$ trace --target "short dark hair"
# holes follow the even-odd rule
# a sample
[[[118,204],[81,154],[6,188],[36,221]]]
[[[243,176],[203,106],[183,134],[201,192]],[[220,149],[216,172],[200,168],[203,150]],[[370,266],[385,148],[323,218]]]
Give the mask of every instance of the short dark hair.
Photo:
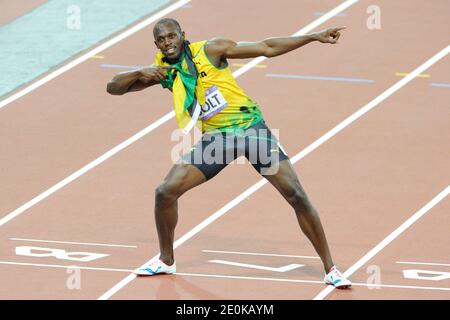
[[[160,20],[155,24],[153,31],[154,31],[161,26],[164,25],[170,24],[175,25],[177,32],[181,33],[182,32],[180,24],[175,19],[169,18],[164,18]]]

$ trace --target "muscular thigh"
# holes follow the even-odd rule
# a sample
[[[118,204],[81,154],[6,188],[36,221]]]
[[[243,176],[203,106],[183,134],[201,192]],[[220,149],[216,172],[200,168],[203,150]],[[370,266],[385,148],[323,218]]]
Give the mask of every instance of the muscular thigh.
[[[183,163],[176,163],[171,169],[163,181],[161,187],[166,191],[171,193],[175,193],[180,195],[192,188],[201,184],[206,181],[204,174],[197,168],[191,164]]]
[[[184,154],[180,160],[180,162],[190,164],[195,167],[198,171],[202,172],[208,181],[209,180],[216,176],[220,172],[232,161],[235,159],[234,154],[234,149],[230,149],[227,142],[227,139],[223,137],[223,134],[217,131],[213,133],[205,134],[202,137],[191,149],[188,153]]]
[[[271,175],[277,172],[278,170],[279,163],[289,158],[276,137],[267,126],[263,119],[262,121],[245,130],[242,135],[245,137],[245,147],[246,145],[245,155],[254,168],[263,176]]]

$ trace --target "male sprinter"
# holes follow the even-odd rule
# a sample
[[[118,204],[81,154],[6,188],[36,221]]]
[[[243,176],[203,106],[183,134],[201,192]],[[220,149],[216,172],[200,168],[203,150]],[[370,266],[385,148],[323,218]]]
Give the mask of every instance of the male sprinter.
[[[289,158],[265,124],[259,106],[237,85],[228,65],[228,59],[254,58],[259,56],[272,57],[284,54],[314,41],[330,44],[337,44],[342,28],[332,28],[319,32],[301,36],[275,37],[256,42],[237,42],[221,38],[217,38],[190,44],[185,38],[185,34],[176,20],[166,18],[157,22],[153,30],[156,47],[160,50],[152,66],[117,74],[107,85],[107,91],[114,95],[122,95],[129,92],[142,90],[156,84],[161,84],[173,92],[175,109],[179,125],[185,129],[197,121],[201,121],[203,135],[200,141],[174,165],[162,183],[156,188],[155,203],[155,216],[160,248],[160,257],[144,268],[134,271],[138,275],[172,274],[176,272],[173,247],[174,239],[174,231],[178,220],[177,199],[187,191],[203,183],[216,175],[238,156],[245,155],[250,161],[254,168],[274,186],[294,209],[301,229],[311,242],[321,259],[325,270],[325,282],[339,288],[348,288],[352,283],[339,272],[333,262],[321,222],[318,213],[308,198],[299,181]],[[219,144],[223,149],[211,155],[204,152],[212,143]],[[241,143],[235,143],[238,137],[242,139]],[[268,157],[270,161],[263,161],[264,157]]]

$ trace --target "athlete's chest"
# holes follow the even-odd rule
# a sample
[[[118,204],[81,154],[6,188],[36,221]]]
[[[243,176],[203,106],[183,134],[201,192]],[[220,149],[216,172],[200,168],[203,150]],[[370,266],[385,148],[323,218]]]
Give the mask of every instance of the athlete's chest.
[[[227,66],[225,64],[225,67],[220,69],[215,67],[208,58],[204,56],[197,57],[193,60],[198,72],[198,78],[205,84],[217,82],[217,81],[222,82],[225,80]]]
[[[203,59],[195,59],[194,62],[198,72],[198,78],[202,80],[203,81],[207,81],[215,77],[215,73],[211,65],[201,60]]]

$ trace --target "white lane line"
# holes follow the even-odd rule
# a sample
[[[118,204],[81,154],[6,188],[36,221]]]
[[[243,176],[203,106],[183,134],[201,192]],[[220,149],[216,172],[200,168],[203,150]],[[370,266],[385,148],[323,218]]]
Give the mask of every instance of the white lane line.
[[[450,51],[450,45],[417,68],[407,76],[399,81],[356,112],[347,118],[307,147],[291,158],[291,163],[295,163],[310,153],[324,143],[369,111],[414,79],[416,75],[421,73],[435,63],[447,55]],[[262,179],[250,187],[223,207],[207,218],[202,222],[178,239],[174,244],[175,249],[205,228],[220,217],[258,190],[267,183],[267,180]],[[110,289],[99,298],[101,301],[107,299],[117,292],[136,277],[133,273],[125,278]],[[138,268],[142,268],[159,255],[157,255]]]
[[[71,265],[60,265],[46,264],[24,263],[16,262],[4,261],[0,261],[0,264],[7,265],[17,265],[24,266],[43,267],[54,268],[73,269],[88,270],[103,271],[124,272],[131,272],[134,270],[124,269],[107,268],[91,267],[87,267]]]
[[[292,279],[273,278],[261,277],[237,276],[210,274],[184,273],[178,272],[177,271],[176,275],[183,276],[200,277],[209,278],[232,279],[246,280],[269,281],[278,282],[299,283],[303,283],[318,284],[325,285],[323,281],[312,280]],[[376,288],[376,287],[408,289],[431,290],[446,291],[450,291],[450,288],[442,287],[433,287],[415,286],[399,285],[379,284],[353,283],[353,286],[372,287]]]
[[[116,146],[104,154],[62,180],[50,188],[7,215],[0,220],[0,226],[1,226],[13,219],[57,191],[110,158],[133,143],[176,116],[173,110],[125,141]],[[347,8],[359,0],[348,0],[326,14],[295,33],[295,35],[306,33],[331,18],[337,13],[334,12],[339,12]],[[248,71],[265,59],[268,59],[265,57],[259,57],[252,60],[241,68],[232,73],[235,78],[236,78]],[[320,24],[316,22],[320,20]]]
[[[208,262],[212,263],[228,265],[238,267],[254,269],[283,273],[286,272],[305,266],[306,265],[300,264],[291,264],[283,266],[277,268],[251,264],[247,264],[229,261],[223,260],[209,260]]]
[[[208,250],[202,250],[202,252],[211,253],[218,253],[229,254],[246,255],[265,256],[282,257],[297,258],[316,259],[320,259],[320,257],[314,256],[309,256],[289,255],[278,254],[260,253],[246,252],[228,251]]]
[[[247,280],[269,281],[280,282],[302,283],[306,283],[317,284],[325,285],[326,284],[322,281],[312,280],[290,279],[261,277],[238,276],[223,275],[215,274],[207,274],[191,273],[187,273],[177,272],[176,275],[183,276],[201,277],[208,278],[234,279]]]
[[[450,51],[450,45],[440,51],[405,77],[400,80],[366,105],[340,123],[328,132],[291,159],[295,162],[301,159],[331,138],[369,111],[374,108],[387,98],[410,82],[418,75],[429,68],[447,55]]]
[[[180,0],[160,11],[134,26],[102,44],[96,47],[85,54],[66,64],[39,80],[0,102],[0,109],[23,96],[31,92],[55,78],[87,60],[126,38],[141,30],[157,20],[174,11],[191,1],[192,0]]]
[[[10,238],[10,240],[15,241],[39,242],[48,243],[52,243],[71,244],[80,245],[93,246],[97,246],[116,247],[133,248],[137,248],[137,246],[127,245],[110,244],[96,243],[76,242],[63,241],[47,240],[30,239],[20,238]]]
[[[305,34],[311,31],[320,25],[339,14],[339,13],[348,8],[360,0],[347,0],[342,3],[319,18],[315,20],[301,29],[292,35],[297,36]],[[241,68],[235,71],[234,75],[237,77],[260,64],[268,58],[265,57],[258,57],[245,65]]]
[[[439,266],[443,266],[450,267],[450,264],[437,263],[421,262],[412,262],[398,261],[395,263],[399,264],[403,264],[418,265],[422,265]]]
[[[365,264],[388,245],[393,241],[407,229],[430,210],[450,193],[450,185],[449,185],[442,191],[423,207],[415,213],[376,246],[365,255],[347,270],[344,274],[345,277],[349,277]],[[330,286],[320,292],[313,300],[320,300],[324,299],[327,295],[333,291],[334,287]]]
[[[176,248],[182,244],[228,211],[267,183],[268,182],[263,179],[245,191],[222,208],[213,214],[180,238],[174,243],[174,248]],[[337,14],[359,1],[357,0],[347,0],[336,7],[323,16],[317,19],[294,34],[297,35],[308,32],[330,19]],[[102,295],[98,300],[104,300],[108,299],[131,281],[137,277],[133,274],[130,274]],[[233,73],[234,76],[237,77],[246,72],[266,59],[265,57],[259,57],[251,61],[244,66]],[[158,254],[151,259],[144,263],[140,268],[146,266],[149,262],[158,257]]]
[[[177,272],[176,275],[181,276],[199,277],[208,278],[234,279],[245,280],[269,281],[276,282],[305,283],[318,284],[325,285],[322,281],[311,280],[291,279],[268,278],[264,277],[233,276],[226,275],[208,274],[187,273]],[[67,269],[93,270],[94,271],[121,272],[128,273],[134,270],[128,269],[107,268],[95,267],[86,267],[70,265],[37,264],[31,263],[25,263],[6,261],[0,261],[0,264],[5,265],[13,265],[37,267]],[[361,283],[353,283],[354,286],[379,287],[413,289],[431,290],[446,291],[450,291],[450,288],[434,287],[409,286],[401,285],[370,284]]]

